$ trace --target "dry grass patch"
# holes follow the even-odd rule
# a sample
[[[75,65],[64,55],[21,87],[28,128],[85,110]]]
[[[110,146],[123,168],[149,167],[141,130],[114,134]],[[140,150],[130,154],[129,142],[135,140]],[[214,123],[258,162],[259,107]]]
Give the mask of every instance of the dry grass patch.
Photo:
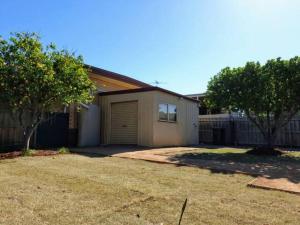
[[[28,224],[32,225],[49,224],[140,224],[177,224],[182,204],[185,198],[188,197],[188,204],[181,224],[212,224],[216,225],[253,224],[299,224],[300,218],[300,198],[291,194],[247,188],[245,184],[250,181],[253,177],[242,175],[213,174],[208,170],[186,167],[177,167],[173,165],[165,165],[136,160],[116,158],[115,157],[93,158],[75,155],[59,155],[61,156],[48,157],[20,158],[0,161],[0,224]]]

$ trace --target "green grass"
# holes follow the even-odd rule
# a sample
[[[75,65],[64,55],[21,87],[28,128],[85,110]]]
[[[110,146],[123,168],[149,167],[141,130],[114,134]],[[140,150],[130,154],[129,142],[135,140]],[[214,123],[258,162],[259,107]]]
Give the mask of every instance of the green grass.
[[[182,204],[187,196],[188,204],[181,225],[193,224],[198,225],[228,225],[247,224],[258,225],[299,224],[300,218],[300,197],[295,195],[281,192],[256,189],[246,187],[247,182],[254,179],[250,176],[234,174],[214,174],[207,170],[189,167],[177,167],[173,165],[152,163],[139,160],[124,159],[112,157],[87,157],[70,154],[47,157],[23,157],[15,159],[0,161],[0,224],[26,224],[30,225],[53,224],[71,225],[76,224],[138,224],[177,224],[180,215]]]

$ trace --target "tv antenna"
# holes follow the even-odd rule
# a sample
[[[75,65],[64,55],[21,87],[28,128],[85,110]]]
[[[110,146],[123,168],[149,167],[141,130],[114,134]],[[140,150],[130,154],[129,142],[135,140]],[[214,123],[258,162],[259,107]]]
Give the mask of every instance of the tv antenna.
[[[163,82],[156,80],[150,84],[155,84],[153,85],[158,86],[162,84],[166,84],[166,82]]]

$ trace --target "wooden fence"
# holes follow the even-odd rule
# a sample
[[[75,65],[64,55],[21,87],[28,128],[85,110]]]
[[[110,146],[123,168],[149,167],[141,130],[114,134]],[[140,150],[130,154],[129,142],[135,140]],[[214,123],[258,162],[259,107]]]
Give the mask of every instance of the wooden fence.
[[[225,116],[218,117],[216,115],[212,116],[199,116],[199,139],[200,143],[218,144],[229,145],[255,145],[264,144],[265,142],[262,135],[256,126],[252,123],[246,118],[235,117]],[[300,117],[296,117],[290,121],[287,125],[280,130],[276,141],[276,145],[280,146],[295,147],[300,147]]]
[[[19,125],[17,121],[14,120],[8,111],[5,111],[1,110],[0,113],[0,148],[3,147],[7,147],[18,146],[22,145],[24,139],[23,138],[23,132]]]

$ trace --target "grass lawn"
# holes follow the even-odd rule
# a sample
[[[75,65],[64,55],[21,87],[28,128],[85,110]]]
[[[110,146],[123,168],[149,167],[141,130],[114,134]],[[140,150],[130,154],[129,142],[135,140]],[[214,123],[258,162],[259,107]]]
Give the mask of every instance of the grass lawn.
[[[299,224],[300,218],[300,196],[276,191],[268,191],[246,187],[247,182],[254,178],[250,176],[235,174],[216,174],[206,170],[189,167],[177,167],[173,165],[153,163],[139,160],[125,159],[113,157],[88,157],[76,155],[60,155],[47,157],[25,157],[0,161],[0,224],[28,224],[32,225],[49,224],[115,224],[168,224],[172,225],[177,224],[181,208],[185,198],[188,197],[188,204],[183,218],[182,225],[188,224],[223,225],[245,224],[258,225]]]

